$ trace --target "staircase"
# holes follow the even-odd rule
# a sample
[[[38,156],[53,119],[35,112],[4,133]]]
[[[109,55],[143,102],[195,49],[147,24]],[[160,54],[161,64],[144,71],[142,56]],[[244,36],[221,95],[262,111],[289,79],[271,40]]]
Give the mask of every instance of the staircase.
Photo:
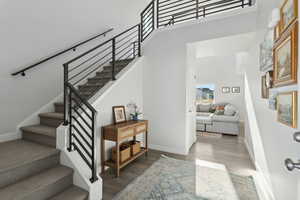
[[[40,120],[40,124],[23,127],[21,129],[23,133],[23,139],[2,143],[0,143],[0,199],[7,200],[39,200],[43,199],[58,200],[88,200],[88,192],[81,189],[73,185],[73,171],[72,169],[59,164],[60,156],[60,151],[55,148],[56,142],[56,129],[63,121],[63,103],[54,103],[55,108],[54,112],[48,113],[43,113],[39,114]]]

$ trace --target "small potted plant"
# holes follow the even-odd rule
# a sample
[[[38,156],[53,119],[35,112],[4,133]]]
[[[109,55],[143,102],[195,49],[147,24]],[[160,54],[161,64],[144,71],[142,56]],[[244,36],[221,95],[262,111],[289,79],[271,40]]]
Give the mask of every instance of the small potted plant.
[[[140,112],[140,108],[135,104],[137,103],[132,102],[128,104],[127,103],[127,107],[130,113],[131,118],[136,121],[139,120],[139,115],[143,114]]]

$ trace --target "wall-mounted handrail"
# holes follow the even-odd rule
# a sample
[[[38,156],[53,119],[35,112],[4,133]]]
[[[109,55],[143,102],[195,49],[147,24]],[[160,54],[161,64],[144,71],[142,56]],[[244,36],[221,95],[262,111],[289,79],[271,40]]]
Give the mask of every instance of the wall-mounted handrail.
[[[15,75],[21,74],[23,76],[27,75],[25,73],[26,71],[35,67],[50,60],[67,52],[72,50],[75,51],[77,47],[78,47],[91,41],[101,36],[103,36],[105,37],[107,33],[113,31],[113,28],[111,28],[106,31],[102,33],[96,35],[84,41],[72,46],[71,47],[61,51],[53,55],[46,58],[42,59],[39,61],[18,71],[11,74],[13,76],[17,76]]]

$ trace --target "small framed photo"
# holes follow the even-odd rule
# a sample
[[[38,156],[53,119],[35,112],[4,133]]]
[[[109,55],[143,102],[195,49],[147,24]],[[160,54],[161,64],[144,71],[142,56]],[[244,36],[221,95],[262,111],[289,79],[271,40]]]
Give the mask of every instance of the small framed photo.
[[[240,87],[232,87],[231,91],[232,89],[232,93],[240,93]]]
[[[113,113],[114,123],[116,124],[124,122],[126,122],[126,117],[125,106],[113,106]]]
[[[230,87],[222,87],[222,93],[230,93]]]
[[[284,124],[293,128],[296,128],[297,126],[297,94],[296,90],[291,92],[279,93],[277,97],[277,118],[279,122]]]

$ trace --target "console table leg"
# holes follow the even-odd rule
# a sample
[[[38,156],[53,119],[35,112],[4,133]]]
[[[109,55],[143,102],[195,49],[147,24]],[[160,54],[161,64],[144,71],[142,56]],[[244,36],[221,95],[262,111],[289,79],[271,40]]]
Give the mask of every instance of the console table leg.
[[[119,177],[120,169],[119,170],[120,164],[120,152],[119,143],[120,142],[116,141],[116,177]]]
[[[148,131],[146,131],[145,134],[145,138],[146,142],[145,140],[145,145],[146,151],[145,156],[148,157]]]

